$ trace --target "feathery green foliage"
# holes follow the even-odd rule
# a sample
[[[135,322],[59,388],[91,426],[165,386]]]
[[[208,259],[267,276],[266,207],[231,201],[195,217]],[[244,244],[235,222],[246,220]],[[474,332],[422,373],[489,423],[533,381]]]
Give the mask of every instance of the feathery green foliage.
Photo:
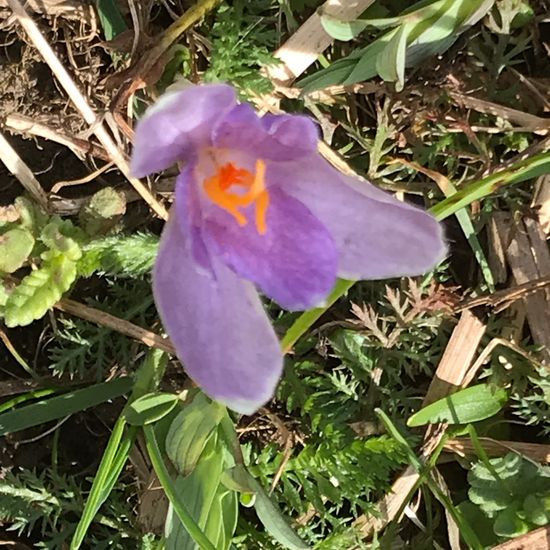
[[[50,469],[43,470],[40,474],[29,470],[22,469],[14,472],[7,472],[0,482],[0,520],[11,523],[8,529],[21,534],[40,533],[41,540],[36,547],[51,550],[61,550],[65,548],[76,525],[75,521],[81,513],[84,505],[83,497],[85,490],[73,476],[60,475]],[[114,493],[95,523],[91,532],[90,543],[94,548],[110,548],[118,550],[127,550],[139,548],[144,540],[154,540],[152,536],[143,537],[131,522],[132,513],[124,492],[127,488],[122,484]]]
[[[254,2],[248,2],[244,0],[235,0],[231,5],[223,4],[219,9],[214,23],[210,31],[213,49],[211,55],[209,68],[205,74],[205,80],[210,81],[225,81],[230,82],[237,86],[246,97],[248,93],[261,94],[270,92],[272,88],[270,80],[261,74],[260,69],[263,65],[271,64],[276,62],[271,53],[276,43],[277,35],[273,29],[274,15],[270,15],[272,3],[270,0],[258,0]]]

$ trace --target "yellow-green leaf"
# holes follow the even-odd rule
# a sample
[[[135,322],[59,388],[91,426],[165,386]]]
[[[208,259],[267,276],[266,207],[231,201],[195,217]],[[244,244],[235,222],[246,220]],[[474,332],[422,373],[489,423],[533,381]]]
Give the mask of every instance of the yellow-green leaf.
[[[505,388],[493,388],[486,384],[481,384],[465,389],[439,400],[425,407],[410,417],[407,423],[409,427],[414,427],[441,422],[452,424],[464,424],[479,421],[491,417],[500,411],[509,398]]]
[[[13,228],[0,236],[0,272],[12,273],[18,269],[24,264],[32,250],[34,245],[34,238],[30,232],[25,229],[19,228]]]

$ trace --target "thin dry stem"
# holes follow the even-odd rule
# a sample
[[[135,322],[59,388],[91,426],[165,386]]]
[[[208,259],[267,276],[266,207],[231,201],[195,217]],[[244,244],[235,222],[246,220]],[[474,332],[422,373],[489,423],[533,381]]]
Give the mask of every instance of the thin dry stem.
[[[165,338],[151,331],[142,328],[128,321],[124,320],[105,312],[85,305],[70,299],[61,299],[54,307],[59,310],[86,320],[109,328],[115,331],[130,337],[148,346],[160,349],[173,355],[176,355],[175,348],[168,338]]]
[[[521,442],[501,440],[497,440],[485,437],[480,437],[480,441],[483,445],[483,448],[489,457],[499,457],[511,452],[517,453],[539,463],[550,463],[550,445],[546,445],[534,443]],[[464,437],[449,440],[444,444],[444,449],[466,458],[477,458],[477,452],[471,440],[471,439]]]
[[[96,170],[92,172],[85,177],[72,180],[63,180],[59,181],[52,187],[51,192],[52,194],[56,194],[64,187],[80,185],[84,183],[88,183],[93,180],[106,171],[111,168],[114,164],[113,162],[109,162]]]
[[[33,198],[46,210],[48,210],[48,199],[46,194],[42,187],[27,164],[21,159],[17,153],[5,138],[0,132],[0,159],[8,169],[20,182]]]
[[[32,118],[22,115],[16,113],[12,113],[5,118],[4,125],[9,129],[22,134],[36,136],[58,143],[67,147],[76,155],[80,158],[85,154],[107,161],[111,160],[109,156],[103,148],[85,139],[75,137],[51,128],[48,125],[34,121]]]

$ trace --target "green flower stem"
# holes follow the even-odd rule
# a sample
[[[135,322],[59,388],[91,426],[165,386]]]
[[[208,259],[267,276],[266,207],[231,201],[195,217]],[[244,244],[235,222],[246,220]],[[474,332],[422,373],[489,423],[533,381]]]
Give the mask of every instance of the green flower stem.
[[[216,550],[190,514],[178,495],[174,484],[163,460],[156,438],[154,431],[151,425],[145,425],[143,428],[145,436],[146,447],[152,464],[156,474],[167,496],[182,524],[194,541],[203,550]]]

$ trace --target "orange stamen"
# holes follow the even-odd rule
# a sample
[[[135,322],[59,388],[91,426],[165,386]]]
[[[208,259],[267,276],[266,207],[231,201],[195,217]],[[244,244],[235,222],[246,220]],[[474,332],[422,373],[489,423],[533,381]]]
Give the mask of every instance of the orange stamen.
[[[267,208],[269,204],[270,197],[268,192],[264,189],[258,197],[256,201],[256,205],[255,220],[257,230],[260,235],[264,235],[267,231],[266,216]]]
[[[256,162],[254,175],[246,169],[238,168],[233,163],[228,163],[220,167],[215,175],[205,180],[203,185],[206,193],[212,202],[232,215],[240,226],[244,226],[248,221],[244,214],[238,209],[255,203],[255,223],[257,231],[261,235],[265,234],[267,230],[266,215],[270,197],[265,185],[265,162],[259,159]],[[234,185],[246,188],[246,192],[241,195],[230,190]]]

